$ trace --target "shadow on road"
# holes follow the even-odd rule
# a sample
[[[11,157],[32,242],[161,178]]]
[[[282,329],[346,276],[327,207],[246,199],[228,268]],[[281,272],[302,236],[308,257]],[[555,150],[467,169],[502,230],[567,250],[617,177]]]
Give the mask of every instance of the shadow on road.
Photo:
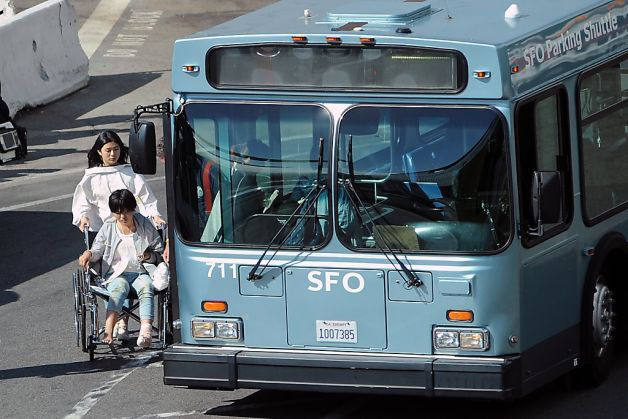
[[[628,389],[625,378],[628,367],[628,353],[619,351],[613,370],[607,381],[597,388],[583,388],[573,385],[567,377],[561,378],[516,401],[503,402],[499,401],[440,398],[429,398],[409,396],[367,395],[305,393],[267,390],[259,391],[241,399],[227,401],[225,405],[211,408],[204,415],[249,418],[284,418],[295,417],[295,412],[299,412],[298,416],[305,418],[331,417],[338,418],[452,418],[524,419],[539,418],[564,419],[581,418],[613,418],[622,419],[628,417],[628,401],[624,398]]]
[[[119,109],[120,113],[115,115],[99,116],[80,118],[107,103],[124,96],[155,80],[163,75],[165,71],[149,71],[151,72],[127,73],[109,75],[91,76],[88,86],[68,96],[48,105],[20,112],[17,119],[20,124],[26,127],[37,125],[38,134],[29,139],[29,143],[38,145],[51,144],[61,141],[94,135],[100,132],[94,126],[130,121],[134,108]]]
[[[23,164],[23,160],[18,161],[13,161],[8,164],[4,166],[4,170],[0,170],[0,183],[5,182],[11,179],[11,178],[15,178],[29,175],[30,174],[43,174],[57,172],[61,169],[45,169],[27,168],[27,166]],[[29,153],[29,159],[30,157],[30,151]]]
[[[126,353],[127,356],[115,356],[108,352],[104,353],[101,349],[95,360],[90,362],[89,360],[55,364],[47,364],[0,370],[0,382],[7,380],[32,377],[51,378],[63,376],[90,374],[111,371],[116,371],[136,367],[139,363],[135,361],[135,357],[145,357],[147,352],[141,352],[131,351]],[[161,356],[154,356],[148,360],[142,359],[141,364],[143,366],[159,361]]]
[[[8,211],[0,213],[0,226],[2,226],[2,257],[0,257],[0,306],[17,301],[20,297],[14,292],[9,290],[15,286],[34,278],[52,271],[70,262],[78,259],[78,255],[84,250],[82,237],[78,229],[71,224],[71,212],[48,212]],[[66,280],[71,287],[71,278],[53,278],[60,281]]]
[[[90,137],[94,137],[105,128],[111,125],[130,122],[135,105],[119,107],[110,106],[114,111],[107,116],[98,115],[83,117],[93,111],[142,87],[161,77],[166,71],[153,71],[149,72],[127,73],[112,75],[91,76],[89,85],[81,90],[46,106],[21,111],[16,118],[17,122],[28,129],[29,152],[26,162],[30,162],[44,158],[85,153],[93,143],[92,139],[85,143],[85,149],[63,146],[64,141]],[[42,169],[20,169],[21,161],[12,161],[0,166],[0,182],[35,173]],[[31,146],[53,145],[58,144],[58,148],[35,149]],[[87,166],[86,154],[79,161]],[[126,132],[126,129],[116,129],[117,132]]]

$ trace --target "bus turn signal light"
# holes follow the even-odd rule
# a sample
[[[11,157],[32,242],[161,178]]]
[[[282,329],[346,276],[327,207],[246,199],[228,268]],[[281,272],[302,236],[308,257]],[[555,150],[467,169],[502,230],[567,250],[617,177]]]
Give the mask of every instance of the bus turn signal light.
[[[225,313],[227,312],[228,306],[226,302],[210,301],[203,301],[202,304],[202,310],[205,312],[220,312]]]
[[[447,320],[454,322],[472,322],[474,318],[473,312],[468,310],[448,310],[447,313]]]
[[[292,36],[292,41],[296,43],[302,44],[306,44],[308,42],[308,38],[304,36]]]

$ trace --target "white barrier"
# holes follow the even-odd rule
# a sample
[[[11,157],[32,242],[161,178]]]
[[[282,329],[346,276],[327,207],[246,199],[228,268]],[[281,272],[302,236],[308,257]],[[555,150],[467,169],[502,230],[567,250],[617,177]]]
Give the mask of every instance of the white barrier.
[[[88,84],[89,61],[79,43],[77,23],[74,10],[67,0],[50,0],[10,17],[0,19],[0,73],[1,95],[8,105],[12,115],[26,106],[32,107],[48,103],[79,89]]]
[[[0,20],[4,19],[5,18],[13,16],[14,14],[12,3],[10,0],[0,0]]]

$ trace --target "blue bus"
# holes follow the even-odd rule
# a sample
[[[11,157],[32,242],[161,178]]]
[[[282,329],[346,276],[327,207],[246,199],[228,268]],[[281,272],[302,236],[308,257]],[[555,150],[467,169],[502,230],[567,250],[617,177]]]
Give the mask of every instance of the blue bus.
[[[172,71],[172,99],[160,104],[137,108],[131,134],[131,159],[136,171],[149,174],[155,167],[155,124],[140,119],[144,113],[163,113],[171,264],[172,345],[164,351],[164,384],[202,388],[240,388],[399,394],[507,399],[520,397],[569,372],[595,386],[609,373],[613,354],[628,325],[628,281],[623,270],[628,259],[628,5],[622,0],[527,1],[512,5],[512,0],[287,1],[274,4],[174,43]]]

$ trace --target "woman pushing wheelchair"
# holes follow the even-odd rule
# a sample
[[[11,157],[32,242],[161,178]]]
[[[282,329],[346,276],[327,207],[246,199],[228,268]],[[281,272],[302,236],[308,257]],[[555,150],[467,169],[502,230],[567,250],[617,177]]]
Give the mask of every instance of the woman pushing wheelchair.
[[[133,287],[139,297],[140,329],[137,344],[144,348],[149,347],[151,342],[153,315],[153,298],[154,292],[151,278],[142,263],[158,264],[162,259],[161,254],[164,248],[160,235],[148,219],[136,212],[137,204],[133,193],[126,189],[115,190],[109,197],[108,205],[113,217],[105,221],[96,236],[90,250],[86,250],[79,258],[79,265],[88,270],[90,262],[102,261],[101,275],[110,294],[107,306],[103,343],[113,344],[113,329],[122,310],[124,301]]]
[[[134,194],[140,206],[139,212],[152,220],[154,225],[166,225],[165,220],[161,217],[158,207],[157,198],[142,176],[134,173],[131,166],[127,163],[128,149],[116,133],[108,130],[100,133],[97,137],[87,156],[88,168],[75,190],[72,204],[73,222],[81,231],[89,229],[89,246],[93,242],[94,238],[106,219],[110,218],[110,211],[108,207],[108,199],[113,190],[128,189]],[[124,340],[128,339],[127,326],[128,317],[123,316],[114,327],[114,337]],[[129,307],[133,304],[128,300],[125,305]],[[164,255],[167,263],[167,249]]]

